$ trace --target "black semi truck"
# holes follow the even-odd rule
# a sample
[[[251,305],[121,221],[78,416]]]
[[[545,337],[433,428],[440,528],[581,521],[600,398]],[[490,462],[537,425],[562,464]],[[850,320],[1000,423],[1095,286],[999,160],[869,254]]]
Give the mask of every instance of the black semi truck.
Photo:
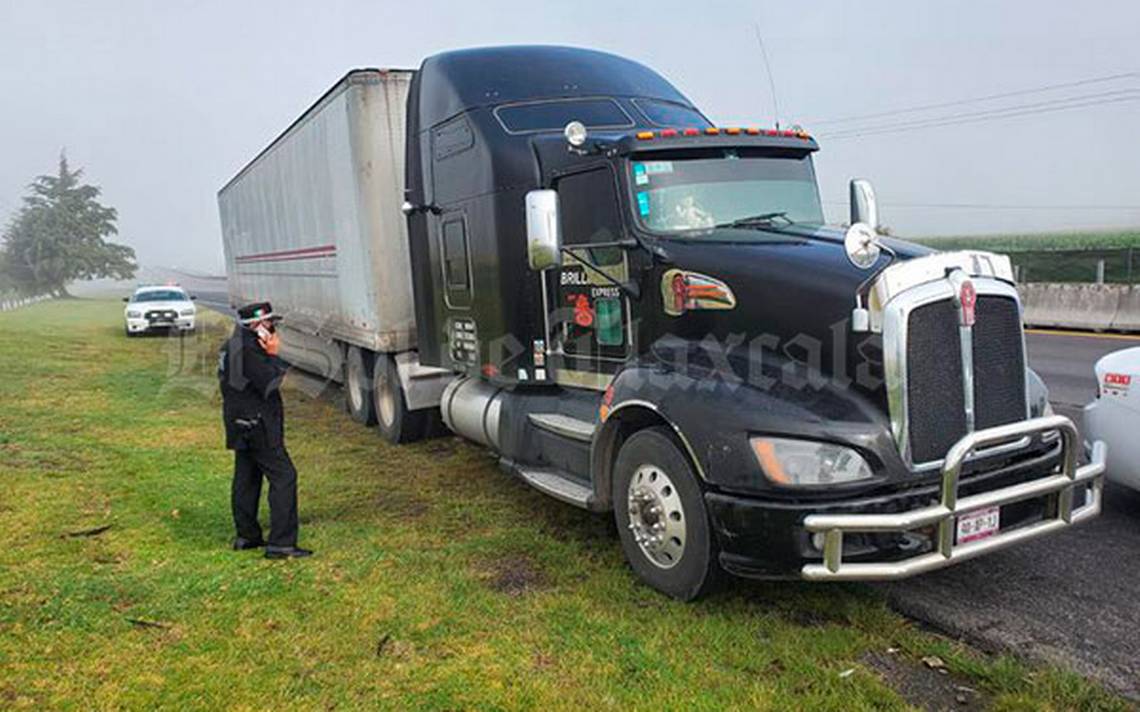
[[[427,58],[418,70],[353,70],[219,193],[232,301],[268,299],[286,313],[285,352],[298,364],[344,383],[351,413],[397,443],[421,438],[438,412],[451,431],[494,450],[504,469],[557,499],[594,512],[613,512],[627,559],[644,582],[679,599],[697,598],[725,571],[739,576],[823,581],[897,579],[937,568],[1093,518],[1099,512],[1105,447],[1097,442],[1079,466],[1077,433],[1069,419],[1052,414],[1044,385],[1027,366],[1020,305],[1008,257],[979,252],[938,252],[878,235],[875,195],[866,181],[851,181],[851,226],[826,226],[812,163],[818,144],[804,130],[716,126],[669,82],[645,66],[611,54],[564,47],[504,47],[447,52]]]

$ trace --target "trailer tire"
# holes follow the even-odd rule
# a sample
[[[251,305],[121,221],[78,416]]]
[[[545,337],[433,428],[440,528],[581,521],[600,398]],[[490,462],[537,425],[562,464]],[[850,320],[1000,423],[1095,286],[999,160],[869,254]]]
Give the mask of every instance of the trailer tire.
[[[346,408],[354,421],[366,426],[375,423],[374,400],[372,394],[373,373],[371,355],[356,346],[348,346],[344,369],[344,387]]]
[[[372,389],[377,426],[382,436],[390,443],[397,444],[414,442],[423,438],[429,414],[428,410],[408,410],[395,360],[386,354],[378,354],[374,363]]]
[[[648,585],[674,598],[691,602],[712,590],[720,578],[717,546],[708,517],[701,486],[688,459],[675,442],[670,432],[661,426],[635,432],[621,447],[615,463],[612,493],[615,519],[625,556],[635,574]]]

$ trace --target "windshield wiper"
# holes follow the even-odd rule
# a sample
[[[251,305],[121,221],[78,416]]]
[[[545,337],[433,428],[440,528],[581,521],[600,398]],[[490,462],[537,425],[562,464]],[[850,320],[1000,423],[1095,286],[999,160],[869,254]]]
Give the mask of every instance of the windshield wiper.
[[[772,212],[739,218],[730,222],[713,225],[716,228],[731,228],[761,226],[767,227],[771,226],[774,219],[782,219],[789,225],[795,224],[795,221],[787,217],[787,211],[781,211],[777,212]]]

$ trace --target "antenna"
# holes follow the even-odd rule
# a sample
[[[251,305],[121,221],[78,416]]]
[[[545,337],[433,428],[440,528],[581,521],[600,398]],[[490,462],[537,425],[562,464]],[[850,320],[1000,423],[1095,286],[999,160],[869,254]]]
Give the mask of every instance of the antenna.
[[[758,23],[754,23],[754,30],[769,81],[771,94],[773,103],[774,119],[774,126],[778,131],[779,127],[779,115],[778,102],[774,78],[769,61]]]

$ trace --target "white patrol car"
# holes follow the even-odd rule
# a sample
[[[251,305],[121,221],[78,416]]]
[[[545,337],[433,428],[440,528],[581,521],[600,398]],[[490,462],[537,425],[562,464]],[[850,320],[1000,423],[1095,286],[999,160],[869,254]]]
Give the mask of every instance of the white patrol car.
[[[188,295],[180,286],[143,286],[138,288],[131,297],[123,299],[127,304],[124,311],[126,336],[133,336],[153,330],[177,330],[188,332],[195,328],[196,316],[196,308],[192,301],[195,297]]]
[[[1087,443],[1102,439],[1108,445],[1106,478],[1140,491],[1140,393],[1140,347],[1121,350],[1104,356],[1095,366],[1098,388],[1097,399],[1084,407],[1084,433]]]

